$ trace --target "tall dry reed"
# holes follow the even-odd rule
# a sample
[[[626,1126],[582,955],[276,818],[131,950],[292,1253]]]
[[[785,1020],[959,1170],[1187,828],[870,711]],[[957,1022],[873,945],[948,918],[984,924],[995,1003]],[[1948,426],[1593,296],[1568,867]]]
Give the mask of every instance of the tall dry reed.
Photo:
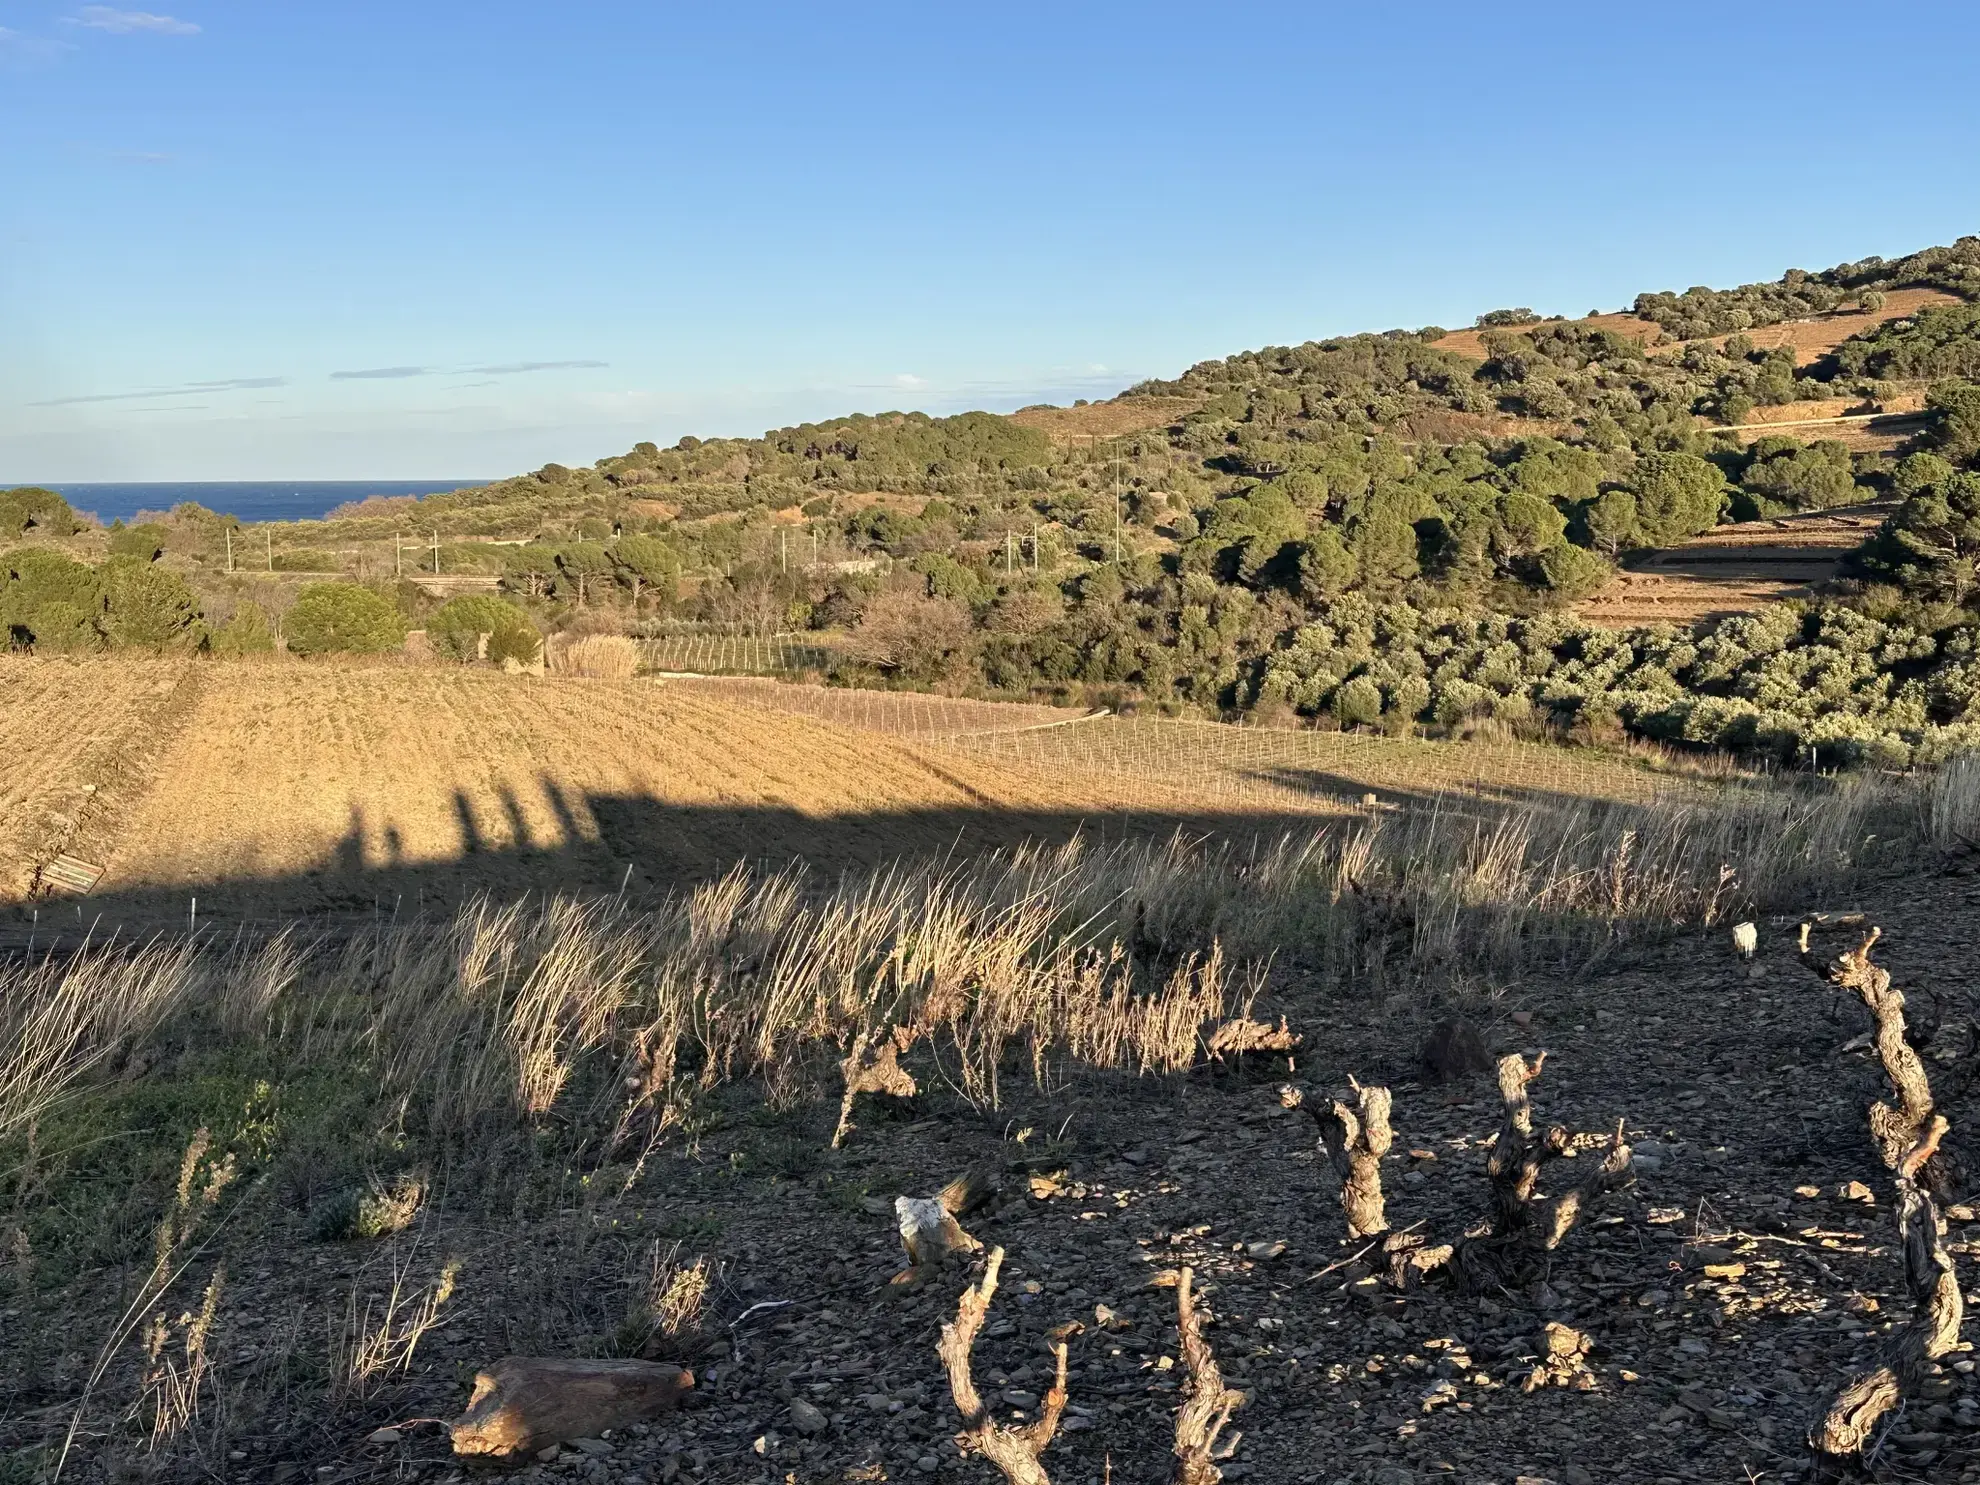
[[[743,867],[644,909],[616,900],[471,901],[446,923],[373,927],[332,943],[282,933],[253,950],[165,946],[44,963],[0,975],[0,1022],[10,1033],[0,1071],[0,1136],[16,1129],[101,1059],[181,1006],[206,957],[216,961],[198,1009],[223,1037],[268,1043],[292,1057],[360,1059],[379,1094],[432,1134],[450,1137],[488,1121],[558,1118],[594,1128],[662,1125],[710,1086],[755,1077],[780,1102],[817,1090],[859,1046],[928,1044],[961,1091],[992,1102],[1010,1065],[1044,1079],[1062,1065],[1173,1073],[1201,1060],[1221,1023],[1250,1015],[1274,960],[1300,993],[1333,996],[1456,975],[1513,976],[1543,964],[1580,964],[1622,936],[1772,907],[1801,906],[1851,865],[1905,803],[1874,783],[1813,790],[1728,791],[1692,805],[1549,804],[1490,811],[1464,795],[1432,808],[1339,821],[1264,843],[1186,838],[1023,848],[960,860],[908,862],[835,880]]]
[[[125,1049],[140,1042],[185,1001],[201,980],[203,953],[192,941],[156,941],[133,948],[110,944],[59,957],[52,954],[23,964],[0,964],[0,1142],[21,1133],[75,1085]]]

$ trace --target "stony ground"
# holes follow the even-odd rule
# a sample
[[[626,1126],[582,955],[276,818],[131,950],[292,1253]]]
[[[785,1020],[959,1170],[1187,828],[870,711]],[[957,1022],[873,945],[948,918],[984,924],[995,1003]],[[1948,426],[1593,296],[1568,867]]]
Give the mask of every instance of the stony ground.
[[[1796,962],[1789,923],[1763,923],[1756,963],[1738,962],[1719,933],[1620,951],[1588,971],[1540,975],[1472,1003],[1491,1049],[1551,1052],[1533,1096],[1540,1118],[1594,1134],[1625,1120],[1640,1179],[1566,1242],[1542,1286],[1470,1299],[1437,1284],[1403,1296],[1357,1265],[1309,1119],[1277,1096],[1288,1076],[1318,1091],[1378,1079],[1395,1091],[1396,1150],[1387,1164],[1390,1221],[1448,1240],[1483,1214],[1485,1147],[1500,1119],[1489,1075],[1442,1087],[1423,1080],[1415,1056],[1437,1007],[1417,1002],[1348,1006],[1287,968],[1278,1000],[1307,1039],[1300,1054],[1169,1083],[1072,1077],[1047,1092],[1016,1086],[993,1113],[929,1092],[907,1109],[865,1111],[844,1152],[826,1150],[827,1111],[774,1120],[744,1113],[579,1192],[554,1223],[430,1222],[416,1244],[297,1244],[280,1262],[240,1255],[241,1299],[220,1317],[235,1374],[275,1378],[268,1359],[293,1352],[297,1297],[345,1292],[380,1303],[394,1272],[429,1280],[445,1255],[461,1259],[459,1287],[404,1380],[275,1437],[244,1431],[206,1477],[294,1482],[469,1478],[429,1419],[457,1412],[475,1368],[506,1354],[569,1354],[603,1347],[654,1246],[718,1263],[690,1406],[650,1426],[567,1446],[520,1468],[519,1479],[619,1482],[991,1481],[989,1465],[960,1457],[934,1342],[968,1276],[961,1268],[917,1289],[888,1283],[903,1263],[890,1205],[977,1166],[1003,1172],[1003,1194],[965,1225],[1009,1254],[976,1375],[1011,1418],[1030,1416],[1049,1381],[1048,1333],[1072,1321],[1069,1418],[1044,1460],[1056,1482],[1163,1481],[1179,1379],[1173,1294],[1150,1279],[1185,1262],[1195,1268],[1226,1379],[1250,1393],[1225,1479],[1258,1482],[1706,1482],[1792,1479],[1804,1469],[1803,1433],[1819,1396],[1906,1314],[1892,1232],[1891,1186],[1865,1138],[1864,1107],[1883,1092],[1879,1068],[1857,1040],[1869,1019]],[[1980,890],[1947,873],[1864,884],[1861,901],[1810,905],[1863,911],[1887,930],[1879,957],[1910,997],[1914,1032],[1957,1133],[1980,1134],[1980,1109],[1967,1094],[1977,1027],[1971,964]],[[1980,1376],[1961,1354],[1893,1426],[1877,1459],[1887,1480],[1980,1480]],[[1593,1337],[1586,1388],[1523,1389],[1549,1319]],[[1952,1208],[1951,1244],[1965,1266],[1980,1238],[1972,1210]],[[79,1333],[74,1354],[41,1362],[56,1376],[96,1344]]]

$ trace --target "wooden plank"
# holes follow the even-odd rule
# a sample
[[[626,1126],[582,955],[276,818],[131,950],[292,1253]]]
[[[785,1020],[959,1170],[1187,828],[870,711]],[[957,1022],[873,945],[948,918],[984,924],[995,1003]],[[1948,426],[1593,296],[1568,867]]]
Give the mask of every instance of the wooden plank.
[[[91,891],[104,875],[106,868],[62,854],[43,867],[40,874],[42,883],[49,888],[84,895]]]

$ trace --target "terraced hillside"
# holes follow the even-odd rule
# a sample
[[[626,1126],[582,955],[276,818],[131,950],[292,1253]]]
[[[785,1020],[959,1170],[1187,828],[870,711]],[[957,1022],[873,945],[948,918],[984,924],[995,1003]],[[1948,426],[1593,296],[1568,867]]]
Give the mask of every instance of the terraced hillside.
[[[1682,624],[1729,613],[1750,612],[1772,602],[1811,595],[1816,585],[1841,576],[1844,557],[1870,537],[1895,506],[1893,501],[1874,501],[1854,506],[1727,525],[1673,548],[1648,553],[1632,560],[1605,590],[1579,607],[1579,615],[1591,621],[1614,626],[1664,622]]]

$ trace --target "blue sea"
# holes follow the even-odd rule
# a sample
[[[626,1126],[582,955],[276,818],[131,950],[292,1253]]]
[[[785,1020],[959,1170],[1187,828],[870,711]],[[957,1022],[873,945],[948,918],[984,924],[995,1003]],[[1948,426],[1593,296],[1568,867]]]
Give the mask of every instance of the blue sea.
[[[93,514],[106,524],[119,519],[129,522],[141,512],[164,512],[188,501],[247,522],[321,518],[340,505],[375,496],[420,496],[487,484],[487,480],[461,479],[436,481],[330,481],[132,483],[0,482],[0,488],[38,483],[63,495],[75,509]]]

